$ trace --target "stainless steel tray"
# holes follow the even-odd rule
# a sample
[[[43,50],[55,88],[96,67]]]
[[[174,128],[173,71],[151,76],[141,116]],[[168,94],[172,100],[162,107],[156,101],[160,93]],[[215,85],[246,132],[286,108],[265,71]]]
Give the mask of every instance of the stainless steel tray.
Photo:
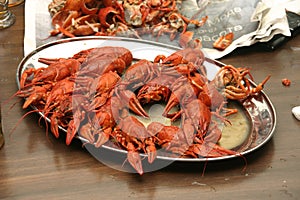
[[[118,46],[125,47],[130,50],[135,58],[153,60],[157,54],[169,55],[180,48],[164,44],[143,40],[115,37],[92,37],[69,38],[69,39],[58,40],[39,47],[24,58],[19,64],[16,75],[16,80],[18,85],[22,73],[26,68],[31,67],[37,68],[45,66],[37,61],[39,57],[55,58],[64,57],[70,57],[81,50],[93,47],[110,46]],[[268,96],[262,91],[261,93],[238,103],[241,111],[248,124],[246,136],[243,140],[233,148],[240,154],[213,158],[191,158],[171,157],[158,154],[157,159],[168,161],[177,161],[192,162],[222,160],[236,157],[250,153],[261,147],[269,141],[272,136],[273,136],[276,124],[276,112]],[[224,64],[215,60],[206,58],[204,65],[206,67],[208,78],[212,79],[217,72]],[[128,153],[124,150],[106,144],[101,147],[117,154],[124,154]],[[255,86],[255,83],[249,82],[254,86]],[[246,134],[237,132],[235,134]],[[67,131],[61,127],[60,127],[63,131]],[[84,139],[77,136],[80,139],[84,141]],[[39,112],[42,117],[43,113]],[[222,143],[223,136],[221,140]]]

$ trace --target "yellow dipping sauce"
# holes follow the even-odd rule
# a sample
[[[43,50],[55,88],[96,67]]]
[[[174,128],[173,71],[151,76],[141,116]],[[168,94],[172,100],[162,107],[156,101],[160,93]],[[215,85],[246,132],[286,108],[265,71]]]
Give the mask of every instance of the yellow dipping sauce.
[[[227,149],[232,149],[240,145],[248,138],[250,130],[250,125],[249,120],[246,115],[244,111],[238,103],[231,102],[228,104],[228,108],[234,108],[238,109],[238,112],[229,116],[228,117],[232,125],[225,125],[222,127],[220,127],[222,131],[222,136],[219,142],[219,145]]]

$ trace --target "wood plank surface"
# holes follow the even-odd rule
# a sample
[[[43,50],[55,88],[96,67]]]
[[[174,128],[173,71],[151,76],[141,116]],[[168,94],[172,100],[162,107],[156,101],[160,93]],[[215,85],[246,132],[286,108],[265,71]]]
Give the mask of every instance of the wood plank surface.
[[[129,173],[114,169],[100,162],[82,147],[81,142],[74,142],[69,146],[65,145],[64,138],[57,139],[50,134],[46,135],[44,123],[38,124],[39,117],[33,114],[21,119],[27,110],[21,109],[22,101],[17,98],[9,98],[17,91],[16,78],[16,71],[19,63],[23,57],[24,21],[24,4],[11,8],[18,20],[12,27],[0,31],[0,90],[2,110],[2,123],[5,140],[5,145],[0,151],[0,199],[159,199],[300,199],[300,158],[300,122],[290,113],[293,106],[300,105],[300,40],[298,36],[289,41],[275,51],[267,52],[254,47],[240,49],[221,59],[221,62],[239,67],[245,66],[250,67],[255,80],[260,81],[270,74],[271,78],[263,90],[267,93],[275,107],[277,115],[277,126],[273,137],[265,146],[246,156],[247,166],[242,158],[206,163],[174,163],[162,169],[141,175]],[[283,86],[281,81],[284,77],[291,80],[291,86],[287,87]],[[120,169],[123,163],[114,162],[110,165]],[[205,174],[201,174],[205,167]]]

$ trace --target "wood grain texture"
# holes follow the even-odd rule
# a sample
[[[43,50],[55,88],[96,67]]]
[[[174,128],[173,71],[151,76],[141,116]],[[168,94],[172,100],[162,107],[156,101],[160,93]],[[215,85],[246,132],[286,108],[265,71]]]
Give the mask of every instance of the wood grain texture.
[[[0,199],[223,199],[300,199],[300,184],[299,173],[300,163],[300,122],[293,117],[291,111],[292,107],[300,104],[300,43],[299,36],[294,38],[273,52],[266,52],[253,47],[240,49],[221,59],[220,62],[237,66],[246,66],[251,67],[252,73],[258,83],[270,74],[271,78],[265,87],[265,91],[275,105],[278,121],[274,136],[266,145],[247,156],[248,163],[244,171],[245,164],[242,158],[208,163],[203,177],[202,172],[205,166],[203,163],[174,163],[160,170],[145,174],[141,176],[113,169],[98,161],[85,150],[80,142],[73,142],[70,146],[66,146],[63,138],[56,139],[50,134],[46,134],[44,123],[38,124],[39,117],[33,114],[21,119],[26,112],[21,108],[22,100],[15,98],[9,99],[17,90],[15,79],[16,69],[23,56],[24,18],[24,5],[11,8],[18,20],[12,27],[0,31],[0,89],[2,109],[2,123],[5,139],[5,145],[0,151]],[[291,87],[284,87],[281,83],[281,78],[289,78],[292,82]],[[121,163],[110,163],[120,168]]]

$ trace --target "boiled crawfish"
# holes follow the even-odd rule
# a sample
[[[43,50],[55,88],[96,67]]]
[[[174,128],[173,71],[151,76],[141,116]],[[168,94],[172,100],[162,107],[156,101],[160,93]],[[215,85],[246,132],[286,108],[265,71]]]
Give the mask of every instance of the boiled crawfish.
[[[159,67],[157,65],[149,61],[142,59],[135,63],[129,67],[128,68],[124,74],[122,81],[116,86],[115,91],[116,95],[121,99],[126,102],[126,103],[131,110],[140,116],[149,117],[148,115],[142,107],[139,101],[134,92],[137,88],[145,84],[149,81],[155,77],[156,77],[159,72],[157,67]]]
[[[95,145],[95,147],[99,147],[109,140],[113,130],[113,128],[116,124],[116,120],[115,120],[112,107],[112,103],[117,101],[111,99],[110,97],[100,108],[92,112],[88,112],[87,120],[82,124],[80,129],[79,131],[79,135],[86,139],[90,143]],[[77,123],[79,123],[83,120],[79,120],[79,122]]]
[[[82,64],[80,68],[79,76],[86,76],[97,77],[101,75],[110,71],[115,71],[120,74],[124,73],[125,68],[129,66],[131,63],[133,59],[132,53],[127,49],[123,47],[118,47],[104,46],[106,47],[96,48],[92,49]]]
[[[250,78],[250,80],[254,80],[250,72],[249,68],[236,68],[231,65],[226,65],[219,70],[212,82],[223,94],[226,98],[234,100],[240,100],[245,99],[249,96],[251,96],[259,93],[263,88],[265,84],[269,79],[270,75],[266,77],[263,81],[256,86],[257,87],[252,88],[248,78],[247,79],[247,74]]]
[[[207,21],[207,16],[205,16],[199,20],[188,18],[179,12],[179,1],[173,0],[156,1],[154,0],[141,0],[137,1],[127,0],[123,1],[109,0],[102,1],[90,0],[53,0],[48,7],[52,20],[53,30],[49,33],[53,36],[61,33],[67,37],[83,36],[87,35],[114,36],[119,35],[139,38],[143,35],[152,35],[158,38],[166,33],[170,36],[170,40],[173,40],[177,37],[185,36],[185,33],[188,32],[188,26],[193,25],[196,27],[200,27]],[[181,41],[180,44],[186,47],[192,39],[188,39],[190,40],[185,42]]]
[[[171,94],[171,90],[170,88],[177,78],[176,76],[171,76],[163,74],[161,75],[156,77],[140,88],[137,96],[138,100],[143,104],[147,104],[155,102],[167,101],[169,98]]]
[[[64,59],[62,58],[57,61],[52,63],[47,67],[38,68],[38,69],[33,68],[29,68],[25,70],[22,74],[20,81],[20,87],[23,88],[27,86],[27,82],[30,82],[30,86],[31,85],[39,84],[39,82],[55,82],[61,80],[74,74],[79,70],[80,63],[75,59]],[[31,75],[33,75],[32,79]],[[40,60],[43,61],[43,59]]]

